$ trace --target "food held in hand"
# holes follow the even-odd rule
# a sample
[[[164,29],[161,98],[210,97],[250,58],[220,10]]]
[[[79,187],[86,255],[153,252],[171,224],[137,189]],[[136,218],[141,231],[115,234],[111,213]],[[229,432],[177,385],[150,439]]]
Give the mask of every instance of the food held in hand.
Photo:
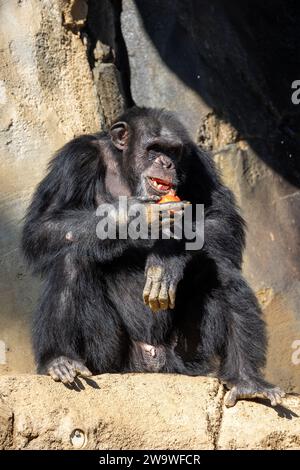
[[[181,202],[180,198],[178,197],[173,189],[171,189],[166,195],[162,196],[162,198],[158,201],[158,205],[159,204],[174,202]]]

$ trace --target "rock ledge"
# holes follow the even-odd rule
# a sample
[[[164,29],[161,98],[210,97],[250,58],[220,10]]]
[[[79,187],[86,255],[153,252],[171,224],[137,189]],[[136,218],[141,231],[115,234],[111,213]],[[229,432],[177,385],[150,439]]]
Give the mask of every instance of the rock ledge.
[[[26,375],[0,377],[0,449],[197,449],[300,449],[300,397],[290,396],[285,399],[282,405],[274,409],[268,406],[262,401],[253,402],[245,401],[239,402],[234,408],[225,409],[223,404],[224,390],[215,379],[199,377],[195,378],[174,375],[148,374],[112,375],[106,374],[95,377],[87,383],[83,380],[77,390],[71,390],[47,377]]]

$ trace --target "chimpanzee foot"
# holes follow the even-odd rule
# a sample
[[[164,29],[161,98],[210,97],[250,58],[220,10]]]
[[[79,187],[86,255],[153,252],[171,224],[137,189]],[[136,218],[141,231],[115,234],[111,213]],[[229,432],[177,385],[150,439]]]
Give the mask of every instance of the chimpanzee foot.
[[[227,394],[225,398],[225,406],[230,407],[234,406],[238,400],[244,399],[263,398],[267,399],[271,402],[271,406],[275,406],[281,403],[282,399],[286,394],[278,387],[274,387],[273,385],[266,384],[262,385],[254,383],[249,382],[243,383],[233,386]]]
[[[84,365],[81,361],[74,360],[64,356],[59,356],[53,360],[49,363],[47,369],[47,373],[51,376],[54,381],[60,381],[65,384],[73,384],[75,377],[79,375],[83,377],[89,377],[93,374]]]

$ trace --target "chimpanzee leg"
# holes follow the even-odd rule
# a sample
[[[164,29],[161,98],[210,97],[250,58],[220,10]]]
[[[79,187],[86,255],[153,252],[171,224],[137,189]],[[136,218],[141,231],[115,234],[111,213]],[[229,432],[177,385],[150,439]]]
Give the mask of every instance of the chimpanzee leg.
[[[242,277],[240,271],[230,268],[222,274],[223,283],[223,294],[220,299],[225,327],[225,335],[223,344],[224,352],[221,357],[219,377],[231,389],[226,398],[225,402],[226,406],[234,406],[237,400],[246,398],[263,397],[269,399],[273,407],[279,404],[284,394],[279,388],[275,387],[264,380],[261,371],[265,364],[266,340],[265,325],[255,296]]]
[[[198,289],[192,288],[186,297],[187,301],[186,305],[178,312],[179,328],[182,338],[179,344],[179,352],[185,361],[187,373],[193,375],[212,374],[216,375],[231,389],[226,398],[226,406],[233,406],[237,400],[245,398],[253,398],[258,396],[268,398],[273,406],[279,404],[284,393],[278,388],[274,387],[263,379],[261,370],[265,363],[266,340],[265,333],[265,327],[258,304],[254,295],[242,277],[240,271],[231,266],[227,267],[218,267],[218,273],[211,281],[211,288],[207,284]],[[180,318],[184,318],[181,324]]]
[[[40,304],[34,320],[33,335],[34,350],[39,373],[49,373],[54,380],[60,380],[65,383],[71,383],[76,375],[88,376],[92,373],[108,372],[121,369],[120,359],[122,355],[120,351],[126,343],[121,333],[121,327],[113,310],[105,303],[104,288],[101,282],[101,273],[97,274],[97,268],[84,261],[72,258],[70,253],[55,261],[46,280]]]

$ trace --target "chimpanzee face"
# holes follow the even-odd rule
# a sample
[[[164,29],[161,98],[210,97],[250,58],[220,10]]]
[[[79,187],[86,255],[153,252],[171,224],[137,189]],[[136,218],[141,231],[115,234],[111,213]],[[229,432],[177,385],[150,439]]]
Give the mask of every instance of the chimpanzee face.
[[[146,148],[148,165],[142,173],[142,183],[148,195],[163,195],[169,193],[172,188],[176,190],[179,181],[177,171],[177,167],[180,160],[182,150],[182,146],[167,145],[158,139],[158,143],[152,144]]]
[[[179,137],[166,128],[152,129],[146,126],[139,126],[139,129],[133,129],[125,122],[118,122],[112,126],[110,131],[112,140],[116,148],[122,151],[123,168],[129,179],[134,180],[136,192],[144,196],[162,196],[170,192],[171,189],[176,189],[180,181],[180,164],[183,152],[183,143]]]

